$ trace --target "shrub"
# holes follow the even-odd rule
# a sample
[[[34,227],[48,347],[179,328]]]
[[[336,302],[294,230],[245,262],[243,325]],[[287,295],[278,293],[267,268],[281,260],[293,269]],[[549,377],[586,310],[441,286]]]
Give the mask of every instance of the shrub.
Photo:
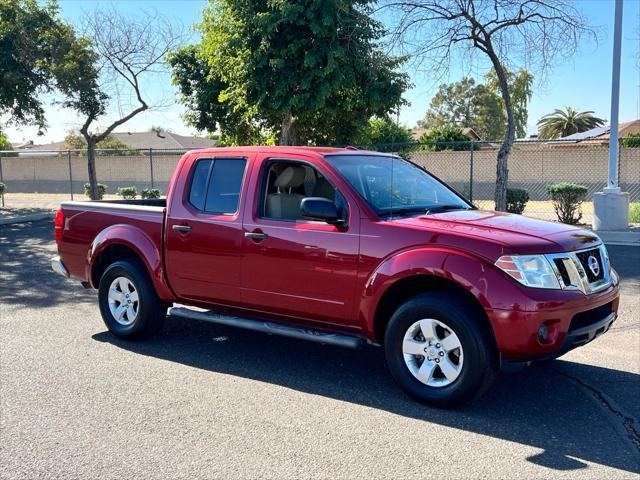
[[[640,148],[640,133],[633,133],[629,134],[620,140],[620,146],[624,148]]]
[[[97,200],[102,200],[107,189],[107,185],[99,183],[97,184],[98,196]],[[90,191],[90,184],[85,182],[84,187],[84,193],[87,197],[91,198]]]
[[[151,188],[146,188],[141,191],[141,195],[142,199],[156,199],[160,198],[161,194],[160,190],[159,189]]]
[[[582,202],[586,199],[587,187],[580,185],[568,183],[553,184],[548,186],[548,191],[552,199],[555,211],[559,220],[563,223],[574,225],[578,223],[582,218],[581,207]]]
[[[629,222],[632,223],[640,223],[640,202],[635,202],[637,203],[632,203],[630,204],[629,213]]]
[[[121,187],[117,189],[117,195],[121,196],[123,199],[128,200],[134,199],[136,198],[138,194],[137,190],[135,186],[132,186],[128,187]]]
[[[522,189],[507,189],[507,193],[506,197],[507,201],[507,212],[517,214],[522,214],[525,209],[526,205],[529,200],[529,195],[527,191]]]
[[[3,195],[5,191],[5,189],[6,187],[4,183],[0,182],[0,195]]]

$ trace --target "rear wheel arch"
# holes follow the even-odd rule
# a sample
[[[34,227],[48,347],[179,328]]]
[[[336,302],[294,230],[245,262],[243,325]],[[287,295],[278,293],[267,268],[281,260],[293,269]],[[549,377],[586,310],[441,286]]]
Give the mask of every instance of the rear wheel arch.
[[[470,291],[454,281],[435,275],[420,274],[402,278],[393,283],[383,294],[375,309],[374,322],[374,335],[377,343],[383,344],[386,327],[395,311],[401,306],[412,298],[423,293],[438,291],[451,292],[459,296],[462,302],[474,311],[474,318],[478,319],[484,331],[486,331],[494,347],[497,345],[493,327],[485,310],[481,303]]]
[[[147,274],[151,277],[148,267],[139,253],[129,246],[122,243],[112,243],[101,250],[93,261],[91,267],[91,283],[96,289],[106,269],[112,264],[120,260],[130,260],[137,263],[143,267]]]

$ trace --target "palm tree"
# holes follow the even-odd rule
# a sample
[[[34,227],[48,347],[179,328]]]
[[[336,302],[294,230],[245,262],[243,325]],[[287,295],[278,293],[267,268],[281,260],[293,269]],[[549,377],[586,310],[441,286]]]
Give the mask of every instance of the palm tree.
[[[579,112],[569,106],[564,111],[560,109],[555,109],[553,113],[544,116],[537,122],[538,130],[538,137],[542,139],[552,139],[564,137],[589,130],[593,128],[602,126],[606,123],[604,119],[594,116],[592,111]]]

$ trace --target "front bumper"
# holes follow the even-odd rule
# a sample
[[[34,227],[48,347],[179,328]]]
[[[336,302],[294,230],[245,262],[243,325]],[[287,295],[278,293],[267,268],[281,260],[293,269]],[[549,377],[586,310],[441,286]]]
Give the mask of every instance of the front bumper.
[[[527,359],[512,360],[505,358],[503,354],[500,355],[500,367],[503,372],[512,372],[520,370],[535,361],[548,360],[559,357],[573,349],[587,344],[608,331],[617,317],[617,313],[613,312],[594,323],[583,327],[570,330],[566,333],[564,342],[560,348],[551,353],[540,356],[534,356]]]
[[[572,349],[586,344],[608,331],[612,324],[616,320],[619,302],[619,283],[615,275],[612,284],[605,290],[589,295],[578,292],[554,291],[534,292],[538,297],[534,299],[530,296],[517,302],[511,310],[495,309],[487,311],[495,331],[497,344],[503,363],[521,363],[558,357]],[[539,336],[539,330],[542,324],[548,327],[549,335],[543,342]],[[526,309],[517,309],[517,305],[527,305]]]
[[[65,277],[70,277],[69,271],[67,269],[62,261],[59,256],[54,256],[56,257],[51,258],[51,269],[55,272]]]

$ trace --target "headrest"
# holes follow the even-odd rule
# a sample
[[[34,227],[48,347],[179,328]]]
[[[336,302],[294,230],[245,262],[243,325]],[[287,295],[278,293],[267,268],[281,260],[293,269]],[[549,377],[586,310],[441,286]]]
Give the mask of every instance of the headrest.
[[[279,174],[275,181],[275,186],[278,188],[295,188],[301,186],[304,182],[306,174],[304,168],[300,166],[288,166],[283,172]]]

